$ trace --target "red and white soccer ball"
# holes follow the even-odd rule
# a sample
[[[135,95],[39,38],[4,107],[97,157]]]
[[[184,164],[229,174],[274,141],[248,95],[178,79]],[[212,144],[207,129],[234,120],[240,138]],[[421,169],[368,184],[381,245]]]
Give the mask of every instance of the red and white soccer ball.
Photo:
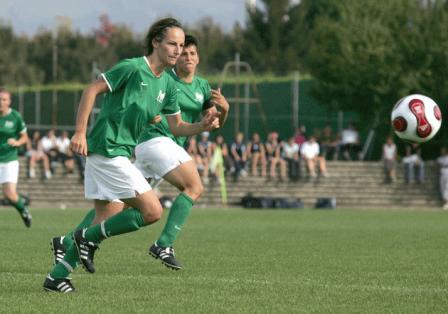
[[[392,126],[397,136],[402,139],[409,142],[420,143],[426,142],[435,136],[441,127],[442,117],[440,109],[436,103],[430,98],[426,96],[417,94],[413,94],[400,99],[394,107],[391,116]]]

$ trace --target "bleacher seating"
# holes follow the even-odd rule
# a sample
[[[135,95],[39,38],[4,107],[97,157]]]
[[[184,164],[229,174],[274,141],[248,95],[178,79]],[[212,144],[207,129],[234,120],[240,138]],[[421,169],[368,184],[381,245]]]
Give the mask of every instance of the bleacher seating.
[[[229,207],[235,207],[246,194],[250,192],[255,196],[299,198],[304,202],[306,208],[312,208],[317,197],[337,197],[337,208],[439,208],[441,204],[438,186],[437,168],[435,164],[427,162],[425,183],[420,185],[413,183],[408,185],[404,184],[402,166],[398,165],[398,181],[392,184],[383,184],[382,162],[353,162],[329,161],[327,165],[330,177],[310,180],[302,179],[298,182],[280,182],[276,180],[268,181],[264,178],[247,176],[242,178],[235,184],[229,176],[227,181],[228,199]],[[63,170],[59,168],[55,176],[50,180],[42,181],[38,170],[36,178],[30,179],[26,178],[26,170],[25,159],[21,159],[20,176],[18,187],[19,192],[30,196],[32,200],[32,207],[49,208],[87,208],[92,206],[92,202],[84,200],[83,188],[77,173],[63,176]],[[198,207],[224,207],[221,202],[220,189],[218,182],[206,186],[202,197],[197,204]],[[164,181],[159,188],[166,196],[175,197],[177,190]]]

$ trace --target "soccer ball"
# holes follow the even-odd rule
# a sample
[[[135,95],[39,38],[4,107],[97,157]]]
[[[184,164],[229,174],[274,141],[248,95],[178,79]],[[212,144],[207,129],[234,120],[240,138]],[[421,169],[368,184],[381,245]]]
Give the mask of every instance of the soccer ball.
[[[417,94],[413,94],[400,99],[393,108],[391,116],[392,126],[394,131],[398,137],[408,142],[419,143],[427,142],[434,137],[441,127],[442,117],[440,109],[436,103],[430,98],[426,96]]]

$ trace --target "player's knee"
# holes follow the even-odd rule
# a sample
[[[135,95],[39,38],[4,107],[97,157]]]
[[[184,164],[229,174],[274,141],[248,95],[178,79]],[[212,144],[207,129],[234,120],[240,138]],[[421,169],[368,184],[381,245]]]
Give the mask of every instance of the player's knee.
[[[203,183],[200,181],[195,184],[186,187],[183,192],[186,194],[194,201],[198,200],[202,194],[204,190]]]
[[[143,212],[143,218],[146,225],[151,224],[156,222],[161,219],[161,218],[163,214],[163,209],[161,205],[160,204],[156,206],[155,206],[150,210]]]

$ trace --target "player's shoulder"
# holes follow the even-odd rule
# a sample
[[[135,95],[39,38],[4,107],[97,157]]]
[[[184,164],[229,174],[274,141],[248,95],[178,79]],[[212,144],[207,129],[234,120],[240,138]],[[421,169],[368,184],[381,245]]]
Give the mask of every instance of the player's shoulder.
[[[211,88],[209,83],[206,79],[199,76],[195,75],[194,79],[196,87],[198,88],[206,95],[209,95],[210,93]],[[206,96],[208,97],[210,96]]]
[[[178,81],[175,76],[171,75],[172,74],[168,71],[164,71],[162,74],[162,75],[165,80],[168,87],[177,89],[177,87],[176,85]]]
[[[11,112],[10,110],[10,115],[15,118],[20,119],[22,119],[22,116],[20,112],[12,108],[10,108]]]
[[[148,65],[146,65],[145,57],[136,57],[132,58],[128,58],[120,60],[117,65],[119,65],[123,67],[126,67],[133,70],[138,70],[143,68]]]
[[[202,86],[208,86],[210,85],[208,81],[204,78],[200,76],[196,75],[195,74],[194,79],[197,83],[198,84]]]

